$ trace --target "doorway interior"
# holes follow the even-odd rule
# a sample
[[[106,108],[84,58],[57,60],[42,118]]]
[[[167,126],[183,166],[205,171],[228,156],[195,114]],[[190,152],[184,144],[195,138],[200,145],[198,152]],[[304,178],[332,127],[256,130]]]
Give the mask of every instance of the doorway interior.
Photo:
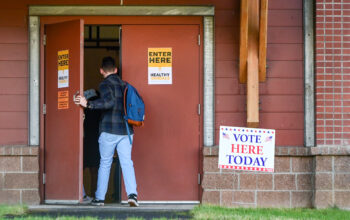
[[[99,84],[103,79],[103,78],[99,71],[101,64],[103,58],[109,56],[114,58],[120,77],[121,75],[121,30],[120,25],[84,25],[84,91],[90,90],[88,91],[96,90],[98,95]],[[97,175],[99,164],[99,158],[98,141],[99,133],[98,128],[99,124],[100,112],[85,109],[84,114],[85,115],[84,124],[83,159],[84,168],[83,175],[83,181],[85,192],[89,197],[94,197],[97,185]],[[121,174],[119,162],[117,154],[115,154],[111,169],[108,189],[105,200],[106,203],[120,203],[121,199]]]

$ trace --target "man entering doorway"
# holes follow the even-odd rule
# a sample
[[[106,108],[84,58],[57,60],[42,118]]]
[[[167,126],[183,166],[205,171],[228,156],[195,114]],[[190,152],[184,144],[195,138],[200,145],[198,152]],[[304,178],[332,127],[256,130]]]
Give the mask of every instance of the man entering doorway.
[[[117,74],[117,70],[114,59],[111,57],[104,57],[101,65],[100,72],[105,79],[99,84],[100,98],[92,101],[87,101],[85,97],[80,95],[76,96],[75,103],[90,109],[102,109],[102,114],[99,129],[100,134],[99,139],[100,163],[98,174],[97,189],[95,194],[95,198],[90,204],[100,206],[104,205],[105,196],[107,191],[111,165],[113,160],[113,156],[116,148],[117,151],[123,175],[125,188],[128,196],[128,203],[132,206],[138,206],[137,198],[136,181],[133,163],[131,157],[132,145],[129,140],[126,127],[123,116],[123,90],[124,86],[121,80]],[[131,138],[133,138],[133,130],[132,126],[128,125],[131,134]]]

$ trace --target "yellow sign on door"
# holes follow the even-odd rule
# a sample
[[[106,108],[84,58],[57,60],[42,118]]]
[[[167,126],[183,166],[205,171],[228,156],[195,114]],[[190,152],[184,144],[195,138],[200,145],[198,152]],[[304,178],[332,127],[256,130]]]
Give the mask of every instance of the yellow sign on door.
[[[172,84],[172,48],[148,48],[148,84]]]
[[[58,88],[62,88],[69,87],[69,50],[61,50],[63,51],[58,51]]]

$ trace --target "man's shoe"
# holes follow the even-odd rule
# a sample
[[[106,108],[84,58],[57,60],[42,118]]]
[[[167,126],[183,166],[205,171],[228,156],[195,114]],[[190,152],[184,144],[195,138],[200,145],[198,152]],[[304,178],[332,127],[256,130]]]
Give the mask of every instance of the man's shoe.
[[[82,204],[88,204],[92,202],[93,198],[90,197],[86,195],[83,197],[83,199],[81,203]]]
[[[93,199],[91,202],[91,205],[98,206],[104,206],[104,200]]]
[[[132,207],[138,207],[139,205],[137,199],[137,195],[135,194],[130,194],[128,197],[128,202],[131,208]]]

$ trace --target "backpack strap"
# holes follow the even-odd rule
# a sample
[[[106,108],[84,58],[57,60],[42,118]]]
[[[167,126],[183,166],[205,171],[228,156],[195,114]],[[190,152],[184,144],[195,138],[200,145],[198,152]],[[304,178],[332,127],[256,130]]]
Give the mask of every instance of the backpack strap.
[[[127,131],[129,139],[130,144],[132,145],[132,142],[129,128],[128,123],[126,119],[124,119]]]
[[[127,82],[124,88],[123,95],[123,99],[124,113],[124,119],[126,120],[127,111],[126,107],[126,103],[127,99],[126,101],[128,87],[127,84]]]
[[[126,107],[126,101],[128,86],[126,85],[129,85],[125,82],[124,82],[125,84],[124,93],[123,97],[124,95],[124,119],[128,135],[130,143],[132,146],[132,141],[131,139],[129,127],[127,118],[126,117],[127,112]]]
[[[130,136],[130,131],[129,127],[128,122],[125,116],[126,116],[126,100],[128,87],[128,83],[124,81],[118,76],[118,79],[120,83],[122,86],[123,101],[124,109],[124,119],[126,127],[126,128],[128,135],[131,146],[132,145],[131,134]]]

